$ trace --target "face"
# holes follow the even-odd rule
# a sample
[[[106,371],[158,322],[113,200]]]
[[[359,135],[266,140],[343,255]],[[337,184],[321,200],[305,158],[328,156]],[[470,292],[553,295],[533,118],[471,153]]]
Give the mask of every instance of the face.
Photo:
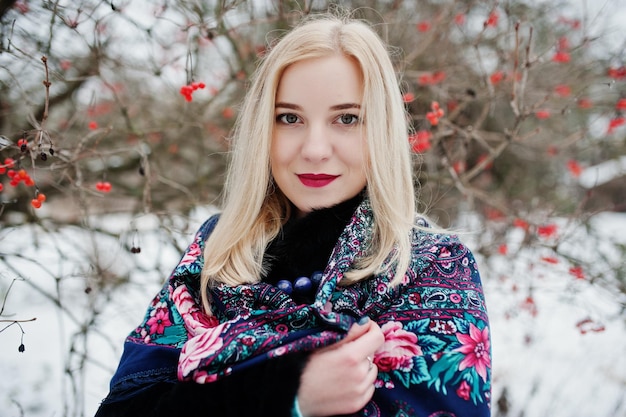
[[[368,155],[363,122],[359,116],[363,93],[362,75],[356,61],[338,54],[325,57],[303,60],[289,66],[282,75],[276,95],[275,120],[271,149],[271,168],[275,183],[296,208],[297,214],[301,216],[316,208],[329,207],[354,197],[365,187]]]

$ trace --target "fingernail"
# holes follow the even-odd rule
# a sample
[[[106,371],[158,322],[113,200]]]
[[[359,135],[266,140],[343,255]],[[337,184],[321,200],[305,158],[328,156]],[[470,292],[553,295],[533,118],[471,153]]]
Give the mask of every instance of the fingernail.
[[[369,321],[369,317],[368,316],[364,316],[360,318],[358,322],[359,325],[363,325],[367,323]]]

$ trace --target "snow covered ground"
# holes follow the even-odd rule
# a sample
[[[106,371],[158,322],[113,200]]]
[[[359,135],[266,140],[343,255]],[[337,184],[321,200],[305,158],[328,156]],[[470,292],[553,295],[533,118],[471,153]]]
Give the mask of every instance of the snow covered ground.
[[[128,238],[141,241],[141,254],[131,255],[118,241],[102,236],[89,235],[75,228],[52,235],[37,233],[29,227],[0,231],[0,253],[19,253],[23,258],[0,264],[0,294],[4,294],[11,279],[20,276],[32,282],[16,281],[7,299],[2,319],[38,319],[33,322],[23,323],[25,352],[18,352],[21,333],[16,325],[0,333],[0,417],[18,416],[37,417],[93,415],[100,400],[107,394],[109,378],[115,369],[124,337],[141,319],[146,306],[180,256],[180,251],[164,243],[165,239],[152,230],[158,225],[155,219],[147,216],[136,223],[139,235]],[[514,250],[519,236],[514,230],[508,237],[510,253],[483,262],[482,270],[492,327],[493,361],[493,410],[504,406],[503,389],[506,393],[509,416],[540,417],[626,417],[626,330],[624,316],[617,303],[618,295],[606,288],[572,276],[564,262],[552,263],[541,261],[542,251]],[[624,262],[611,247],[579,230],[571,233],[570,249],[592,257],[612,258],[616,267]],[[596,217],[595,223],[602,236],[616,238],[626,245],[626,214],[605,213]],[[109,276],[106,270],[129,275],[131,283],[110,294],[93,289],[88,295],[85,290],[93,276]],[[174,225],[180,245],[185,245],[208,211],[197,212],[189,227]],[[54,294],[61,294],[62,311],[32,285]],[[81,334],[80,330],[94,308],[99,312],[90,331]],[[116,217],[102,220],[105,226],[128,225],[128,220]],[[96,259],[107,268],[95,272],[88,265]],[[84,392],[83,400],[72,402],[74,392]],[[148,273],[150,265],[158,265],[157,272]],[[28,261],[35,256],[41,265]],[[88,351],[88,358],[79,353]],[[466,241],[472,246],[470,235]]]

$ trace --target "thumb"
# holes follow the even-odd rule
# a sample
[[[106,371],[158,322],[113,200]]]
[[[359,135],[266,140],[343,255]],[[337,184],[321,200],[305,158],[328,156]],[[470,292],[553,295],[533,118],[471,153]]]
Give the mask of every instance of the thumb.
[[[352,325],[348,332],[346,336],[341,342],[342,344],[353,341],[357,339],[368,332],[372,325],[372,321],[366,316],[364,316],[356,323]]]

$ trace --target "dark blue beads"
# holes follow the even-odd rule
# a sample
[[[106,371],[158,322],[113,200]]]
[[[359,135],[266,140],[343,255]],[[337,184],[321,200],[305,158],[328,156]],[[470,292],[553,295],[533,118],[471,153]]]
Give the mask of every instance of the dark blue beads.
[[[312,282],[310,281],[312,280],[307,277],[304,276],[297,278],[294,283],[294,291],[298,292],[299,293],[305,293],[311,290],[312,286]]]
[[[291,295],[292,293],[301,294],[305,294],[317,289],[321,282],[323,275],[322,271],[317,271],[312,274],[310,278],[305,276],[298,277],[292,282],[288,280],[284,279],[277,282],[276,287],[281,290],[287,294]]]
[[[312,283],[315,287],[319,287],[320,284],[322,279],[323,275],[322,271],[316,271],[311,275],[311,279]]]
[[[277,284],[277,288],[278,288],[287,294],[291,294],[293,291],[293,287],[291,282],[287,280],[279,280]]]

